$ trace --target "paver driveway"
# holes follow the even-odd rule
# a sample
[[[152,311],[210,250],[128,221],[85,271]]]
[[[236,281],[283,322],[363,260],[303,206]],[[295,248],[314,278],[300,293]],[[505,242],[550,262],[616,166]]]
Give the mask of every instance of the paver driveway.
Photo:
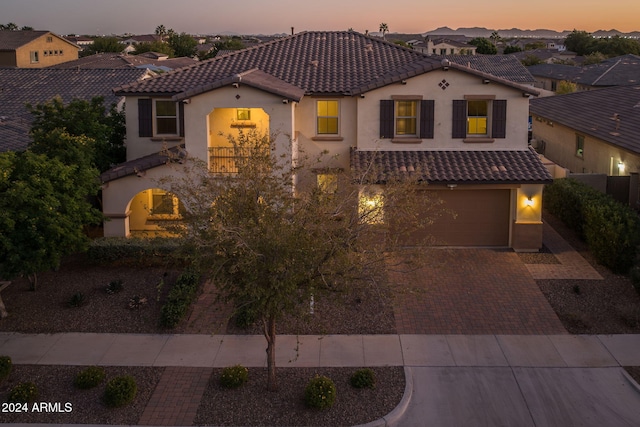
[[[395,269],[389,268],[389,278],[395,290],[394,311],[398,334],[563,334],[567,332],[539,289],[531,275],[516,253],[509,250],[433,248],[424,250],[425,266],[410,272],[399,272]]]

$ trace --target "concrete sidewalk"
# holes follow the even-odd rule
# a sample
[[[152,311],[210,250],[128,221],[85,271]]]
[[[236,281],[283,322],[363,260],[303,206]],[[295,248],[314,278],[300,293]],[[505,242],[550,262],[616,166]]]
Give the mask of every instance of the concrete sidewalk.
[[[640,335],[382,335],[280,335],[277,342],[277,365],[283,367],[349,367],[372,366],[452,367],[611,367],[640,365]],[[239,364],[249,367],[266,367],[265,338],[259,335],[172,335],[72,333],[56,334],[36,334],[0,333],[0,354],[10,356],[15,364],[138,366],[222,367]]]
[[[277,338],[277,364],[281,367],[329,367],[404,366],[407,382],[404,397],[396,409],[382,419],[372,422],[368,426],[396,425],[401,426],[494,426],[498,425],[547,426],[585,425],[590,426],[640,426],[640,389],[620,366],[640,366],[640,335],[358,335],[296,336],[284,335]],[[265,367],[265,341],[263,336],[204,335],[93,334],[89,333],[37,334],[0,333],[0,355],[10,355],[15,364],[153,366],[202,368],[223,367],[239,363],[249,367]]]

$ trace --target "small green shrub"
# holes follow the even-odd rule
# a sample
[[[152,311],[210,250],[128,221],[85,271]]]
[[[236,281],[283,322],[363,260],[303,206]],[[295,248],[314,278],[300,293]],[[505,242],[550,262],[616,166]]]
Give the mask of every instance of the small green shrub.
[[[248,369],[245,367],[240,365],[237,365],[224,368],[220,377],[220,383],[223,387],[228,388],[236,388],[242,385],[248,381]]]
[[[329,408],[334,404],[336,396],[336,388],[334,383],[329,377],[317,375],[309,381],[305,389],[305,402],[309,407],[319,409],[325,409]]]
[[[69,300],[67,304],[71,307],[77,308],[82,306],[85,302],[85,297],[83,293],[79,292],[78,292],[74,294],[73,294]]]
[[[111,295],[117,293],[118,293],[124,289],[123,282],[120,278],[116,280],[112,280],[107,286],[105,290],[107,294]]]
[[[169,292],[166,303],[162,306],[160,322],[162,326],[169,328],[174,328],[180,322],[187,312],[196,295],[200,277],[196,272],[189,270],[182,273],[178,278],[176,282]]]
[[[74,380],[74,384],[77,388],[84,389],[88,389],[93,388],[97,386],[104,381],[106,374],[104,368],[96,366],[91,366],[78,373]]]
[[[373,370],[369,368],[364,368],[356,371],[354,373],[350,378],[350,383],[353,387],[358,388],[375,388],[376,380],[375,374]]]
[[[21,403],[28,403],[32,402],[36,400],[39,394],[37,386],[31,382],[22,382],[13,387],[10,392],[8,398],[8,402]]]
[[[105,389],[104,398],[106,404],[111,407],[120,407],[130,403],[133,401],[137,393],[137,386],[133,377],[129,376],[120,376],[112,379],[108,382]]]
[[[12,370],[12,361],[10,357],[8,356],[0,356],[0,381],[1,381],[7,378],[10,374]]]
[[[88,259],[93,262],[98,263],[123,262],[135,265],[165,265],[168,259],[175,259],[180,263],[178,251],[180,247],[179,239],[163,238],[155,238],[151,239],[143,238],[118,238],[110,237],[106,238],[95,239],[91,242],[87,252]]]

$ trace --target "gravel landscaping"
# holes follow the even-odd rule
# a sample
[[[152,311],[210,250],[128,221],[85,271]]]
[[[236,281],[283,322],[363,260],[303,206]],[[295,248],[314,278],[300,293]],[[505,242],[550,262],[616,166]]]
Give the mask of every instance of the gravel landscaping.
[[[1,294],[10,316],[0,321],[0,330],[30,333],[80,332],[155,333],[195,333],[186,321],[173,331],[159,327],[160,310],[170,287],[180,272],[175,267],[118,265],[104,266],[89,265],[81,255],[67,260],[59,270],[40,273],[37,291],[31,292],[25,279],[16,280]],[[378,384],[374,390],[356,390],[347,385],[354,368],[309,369],[283,368],[278,370],[280,392],[265,393],[266,378],[264,370],[251,370],[249,383],[237,390],[222,390],[216,381],[220,371],[214,370],[197,415],[196,424],[231,425],[350,425],[374,420],[392,410],[401,399],[405,382],[402,368],[376,368]],[[538,285],[567,330],[574,334],[599,334],[640,333],[640,299],[626,276],[616,275],[596,264],[583,243],[552,216],[545,214],[545,218],[606,280],[538,280]],[[53,414],[2,414],[1,422],[136,424],[162,373],[162,368],[132,367],[107,367],[108,377],[130,373],[138,381],[138,395],[133,404],[119,409],[108,409],[102,401],[103,385],[88,391],[75,389],[72,382],[80,367],[16,365],[11,376],[0,384],[0,401],[5,401],[12,386],[21,381],[34,381],[40,388],[39,402],[72,402],[73,411]],[[349,290],[316,295],[312,314],[299,317],[287,317],[277,324],[280,334],[387,334],[396,332],[392,308],[392,295],[383,280],[355,285]],[[334,407],[326,412],[307,409],[302,400],[304,384],[316,373],[329,376],[338,386],[338,398]],[[518,254],[524,263],[558,263],[556,257],[544,248],[539,254]],[[239,328],[232,319],[225,332],[236,334],[261,334],[259,327]],[[123,291],[111,294],[105,289],[113,280],[123,280]],[[81,307],[70,307],[70,299],[77,293],[84,295]],[[144,298],[145,303],[135,310],[130,307],[131,299]],[[628,371],[638,380],[640,368],[629,366]]]

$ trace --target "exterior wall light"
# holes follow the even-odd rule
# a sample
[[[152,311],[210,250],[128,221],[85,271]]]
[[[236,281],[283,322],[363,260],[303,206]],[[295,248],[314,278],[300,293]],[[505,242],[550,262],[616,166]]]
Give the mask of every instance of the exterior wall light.
[[[532,207],[534,206],[534,199],[533,201],[532,197],[528,197],[525,201],[525,206]]]
[[[618,170],[620,174],[624,173],[625,169],[625,165],[621,160],[618,164]]]

